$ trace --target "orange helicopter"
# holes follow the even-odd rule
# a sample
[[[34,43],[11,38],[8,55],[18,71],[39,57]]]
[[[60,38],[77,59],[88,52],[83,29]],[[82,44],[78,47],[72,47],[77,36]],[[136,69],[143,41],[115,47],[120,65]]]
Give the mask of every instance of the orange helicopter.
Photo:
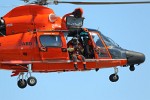
[[[137,52],[128,50],[122,48],[118,45],[110,38],[104,35],[99,31],[94,29],[84,28],[82,27],[84,22],[83,11],[81,8],[76,8],[73,12],[66,14],[62,17],[56,16],[53,10],[44,6],[49,4],[48,0],[37,0],[26,5],[16,7],[9,12],[0,19],[0,69],[9,70],[13,71],[11,76],[18,76],[18,80],[17,84],[19,88],[24,88],[28,85],[31,86],[35,86],[37,82],[37,79],[31,75],[33,71],[34,72],[44,73],[51,72],[59,72],[78,71],[82,71],[95,70],[97,71],[102,68],[114,68],[114,73],[109,77],[110,81],[115,82],[119,79],[117,66],[123,66],[121,67],[131,66],[128,68],[132,71],[136,70],[135,69],[134,65],[139,65],[145,61],[145,54]],[[139,4],[150,3],[149,1],[141,2],[75,2],[57,1],[53,1],[54,4],[62,3],[81,4]],[[29,2],[31,0],[22,0],[25,2]],[[23,74],[26,73],[26,75]]]

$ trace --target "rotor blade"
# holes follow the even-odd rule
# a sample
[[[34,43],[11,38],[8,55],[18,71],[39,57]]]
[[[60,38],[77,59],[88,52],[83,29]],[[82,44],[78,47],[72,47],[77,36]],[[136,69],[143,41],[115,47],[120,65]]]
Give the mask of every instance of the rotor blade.
[[[121,4],[150,4],[150,1],[140,1],[126,2],[75,2],[61,1],[56,1],[58,0],[54,1],[54,4],[62,3],[66,3],[78,5],[105,5],[118,4],[118,5]]]

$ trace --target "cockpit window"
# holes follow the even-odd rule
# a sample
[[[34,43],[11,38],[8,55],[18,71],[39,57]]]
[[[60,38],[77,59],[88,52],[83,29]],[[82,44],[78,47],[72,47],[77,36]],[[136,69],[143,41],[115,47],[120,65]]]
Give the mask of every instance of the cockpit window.
[[[94,41],[97,46],[104,47],[104,46],[98,35],[99,34],[97,34],[93,32],[92,34],[91,32],[92,37]]]
[[[107,37],[102,34],[101,35],[104,41],[107,46],[113,46],[118,47],[120,46],[111,39],[112,38]]]
[[[109,50],[109,53],[113,59],[126,59],[126,50],[122,49],[118,44],[114,42],[111,38],[107,37],[100,32],[96,30],[94,30],[91,32],[91,36],[93,37],[93,41],[95,42],[99,40],[93,36],[95,36],[94,34],[98,33],[97,36],[99,33],[100,38],[98,38],[102,40],[100,41],[104,41],[100,43],[105,43],[106,46],[108,50],[107,52],[106,50],[104,47],[100,47],[100,49],[99,47],[100,53],[98,53],[98,57],[100,58],[110,56],[108,55],[107,54]],[[97,47],[98,47],[97,43],[95,43]]]
[[[97,53],[99,58],[109,58],[108,52],[107,51],[103,43],[101,38],[98,33],[99,32],[92,31],[94,32],[90,32],[90,36],[91,35],[96,47],[95,48],[95,49]]]
[[[61,47],[62,45],[61,39],[59,35],[41,35],[40,37],[40,41],[42,45],[42,46],[47,47]]]

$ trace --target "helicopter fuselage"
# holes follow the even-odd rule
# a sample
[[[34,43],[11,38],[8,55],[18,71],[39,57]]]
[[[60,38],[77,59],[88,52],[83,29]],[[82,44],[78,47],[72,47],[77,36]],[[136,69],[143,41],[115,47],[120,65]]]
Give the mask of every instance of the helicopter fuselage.
[[[137,52],[127,50],[120,47],[109,38],[105,36],[100,32],[96,30],[92,29],[82,28],[83,21],[82,14],[82,10],[78,9],[71,13],[64,15],[62,18],[55,15],[54,11],[51,9],[43,6],[35,5],[27,5],[21,6],[15,8],[1,18],[0,23],[0,69],[11,70],[13,71],[12,77],[24,72],[54,72],[77,71],[85,71],[83,64],[81,60],[77,60],[78,70],[74,69],[74,62],[68,50],[68,46],[69,42],[72,38],[76,36],[79,40],[82,45],[84,50],[83,50],[82,54],[85,58],[86,66],[86,70],[91,70],[96,69],[96,71],[101,68],[107,68],[121,66],[131,66],[133,71],[135,64],[140,64],[144,62],[145,58],[144,54]],[[112,81],[117,81],[118,79],[111,78]],[[115,71],[114,77],[116,78],[117,72]],[[21,84],[22,80],[20,80],[18,84]],[[19,85],[19,87],[24,88],[24,86]],[[69,17],[65,19],[68,15]],[[68,25],[70,25],[68,30]],[[76,26],[76,28],[73,27]]]

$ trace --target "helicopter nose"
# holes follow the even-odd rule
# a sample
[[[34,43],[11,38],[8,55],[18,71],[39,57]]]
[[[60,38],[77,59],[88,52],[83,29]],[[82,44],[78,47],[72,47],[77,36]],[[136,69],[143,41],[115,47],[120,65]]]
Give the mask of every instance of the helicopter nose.
[[[145,60],[145,55],[142,53],[131,51],[127,50],[126,52],[127,62],[128,65],[140,64],[144,62]]]

